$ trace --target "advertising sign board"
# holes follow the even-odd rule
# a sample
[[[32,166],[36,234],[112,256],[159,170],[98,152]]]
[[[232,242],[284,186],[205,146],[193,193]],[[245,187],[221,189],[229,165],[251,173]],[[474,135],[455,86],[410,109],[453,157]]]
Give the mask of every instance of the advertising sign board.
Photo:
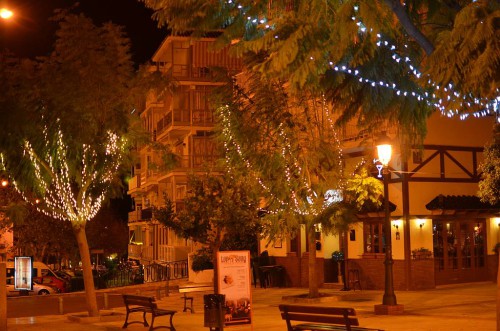
[[[220,294],[225,294],[225,301],[226,310],[224,318],[226,326],[245,324],[252,324],[251,295],[250,260],[250,251],[222,251],[217,253],[218,273],[218,285]]]

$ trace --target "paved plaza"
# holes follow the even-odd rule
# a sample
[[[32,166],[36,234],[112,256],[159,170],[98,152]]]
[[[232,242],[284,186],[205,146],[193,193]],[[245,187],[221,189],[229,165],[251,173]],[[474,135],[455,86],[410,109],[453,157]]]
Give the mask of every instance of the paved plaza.
[[[404,305],[404,314],[397,316],[374,315],[374,306],[382,301],[383,291],[341,291],[337,289],[321,289],[321,293],[328,293],[334,295],[326,302],[313,304],[356,308],[361,326],[390,330],[496,330],[496,301],[497,287],[495,283],[483,282],[443,286],[432,290],[418,291],[396,291],[398,303]],[[53,315],[8,319],[8,331],[41,330],[90,331],[111,330],[121,330],[125,317],[125,307],[112,308],[113,316],[87,323],[80,321],[71,321],[67,315]],[[307,288],[253,288],[252,301],[254,322],[252,326],[233,326],[224,328],[225,330],[286,331],[286,326],[279,313],[278,305],[284,302],[283,297],[307,293]],[[195,313],[182,312],[183,305],[182,294],[172,293],[167,297],[163,295],[158,302],[160,308],[173,309],[178,311],[174,317],[174,325],[178,331],[209,330],[204,325],[203,293],[194,293],[194,301]],[[144,331],[149,329],[139,324],[132,324],[125,330],[134,331]],[[155,326],[168,325],[168,317],[158,317],[155,322]],[[140,287],[135,290],[145,295],[155,295],[153,291]],[[140,320],[141,314],[135,313],[133,320]]]

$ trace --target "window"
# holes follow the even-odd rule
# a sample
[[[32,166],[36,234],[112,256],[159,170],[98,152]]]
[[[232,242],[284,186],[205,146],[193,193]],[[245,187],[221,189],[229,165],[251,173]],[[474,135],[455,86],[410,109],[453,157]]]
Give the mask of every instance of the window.
[[[364,222],[364,252],[369,254],[374,253],[385,253],[385,248],[384,229],[383,222],[382,221],[378,222]]]

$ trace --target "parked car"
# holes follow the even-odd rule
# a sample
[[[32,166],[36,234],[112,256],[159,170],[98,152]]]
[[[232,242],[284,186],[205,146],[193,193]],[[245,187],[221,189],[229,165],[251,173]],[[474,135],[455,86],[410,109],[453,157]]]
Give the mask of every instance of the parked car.
[[[39,284],[48,285],[52,287],[57,287],[59,292],[63,293],[67,291],[67,282],[56,275],[53,270],[43,263],[38,261],[33,261],[33,280]],[[7,277],[14,277],[15,270],[14,263],[9,261],[7,264]]]
[[[38,282],[33,282],[33,290],[28,293],[30,295],[44,295],[55,294],[59,293],[58,287],[54,287],[37,283]],[[7,296],[17,296],[21,295],[19,290],[15,290],[14,285],[14,279],[12,278],[8,278],[7,281]]]

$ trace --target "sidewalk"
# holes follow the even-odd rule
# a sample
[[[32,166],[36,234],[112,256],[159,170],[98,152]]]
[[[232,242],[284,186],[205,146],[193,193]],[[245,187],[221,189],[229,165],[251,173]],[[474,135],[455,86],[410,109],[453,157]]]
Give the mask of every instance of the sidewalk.
[[[497,287],[495,283],[483,282],[438,287],[437,289],[422,291],[396,291],[397,303],[404,305],[404,314],[388,316],[374,315],[374,305],[382,302],[383,291],[352,291],[344,292],[333,289],[321,289],[321,293],[330,293],[336,296],[328,302],[316,303],[320,305],[352,307],[356,309],[360,322],[360,326],[377,328],[391,331],[404,330],[496,330],[496,299]],[[112,310],[118,315],[88,324],[70,321],[66,315],[55,315],[24,318],[8,318],[8,331],[38,330],[45,331],[53,330],[84,331],[121,330],[125,317],[125,308],[117,308]],[[254,331],[286,331],[285,321],[281,320],[278,305],[283,302],[282,297],[306,293],[308,289],[300,288],[271,288],[267,289],[255,288],[252,294]],[[194,301],[195,313],[182,312],[183,302],[179,293],[171,293],[169,297],[162,297],[158,302],[158,307],[178,310],[173,320],[177,331],[209,330],[204,327],[203,293],[194,293]],[[149,329],[139,324],[132,324],[125,330],[134,331],[145,331]],[[156,326],[168,324],[168,317],[158,317],[155,322]],[[236,331],[252,329],[248,326],[232,326],[224,329]],[[133,314],[133,320],[140,320],[141,314]]]

